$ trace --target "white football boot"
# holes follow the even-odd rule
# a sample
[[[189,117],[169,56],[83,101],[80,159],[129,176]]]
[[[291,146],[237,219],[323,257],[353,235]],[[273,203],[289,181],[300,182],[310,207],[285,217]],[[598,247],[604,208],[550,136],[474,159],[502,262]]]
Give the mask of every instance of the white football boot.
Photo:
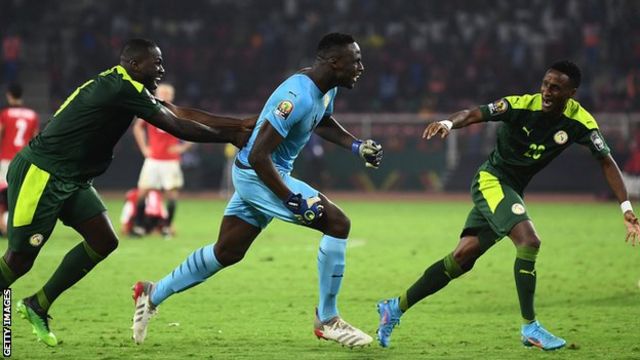
[[[324,322],[320,322],[316,313],[314,324],[314,332],[317,337],[322,339],[336,341],[344,346],[353,347],[359,347],[369,345],[373,340],[373,338],[367,334],[351,325],[338,316],[334,317],[328,321]]]
[[[141,344],[145,339],[147,332],[148,321],[157,313],[157,308],[150,303],[150,294],[154,285],[152,282],[144,281],[138,281],[133,287],[133,299],[135,303],[135,311],[133,317],[133,326],[132,324],[133,333],[132,338],[136,344]]]

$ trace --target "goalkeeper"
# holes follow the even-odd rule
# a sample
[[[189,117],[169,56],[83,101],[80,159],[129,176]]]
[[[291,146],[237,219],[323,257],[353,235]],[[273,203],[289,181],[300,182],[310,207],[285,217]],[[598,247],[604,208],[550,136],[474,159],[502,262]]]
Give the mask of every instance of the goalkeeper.
[[[382,160],[382,147],[371,140],[361,141],[345,130],[332,116],[337,87],[353,88],[363,69],[359,46],[350,35],[334,33],[325,36],[319,43],[315,62],[311,68],[307,68],[285,80],[272,94],[266,103],[247,145],[238,153],[233,170],[233,183],[236,190],[228,204],[221,225],[217,243],[197,249],[180,265],[157,283],[139,282],[134,286],[135,312],[133,319],[133,340],[138,343],[144,341],[148,322],[158,305],[173,294],[187,289],[202,282],[222,269],[241,261],[254,240],[274,217],[323,232],[318,253],[319,297],[314,329],[316,337],[335,341],[347,346],[363,346],[373,341],[371,337],[342,320],[337,310],[337,297],[344,273],[346,244],[350,229],[350,221],[343,211],[317,190],[290,175],[296,158],[314,131],[324,139],[350,150],[364,158],[366,166],[377,168]]]

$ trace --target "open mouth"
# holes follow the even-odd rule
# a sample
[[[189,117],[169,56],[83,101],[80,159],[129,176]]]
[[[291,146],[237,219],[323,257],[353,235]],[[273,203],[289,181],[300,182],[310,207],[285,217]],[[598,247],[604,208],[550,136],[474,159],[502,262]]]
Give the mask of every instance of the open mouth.
[[[553,103],[550,99],[543,99],[542,103],[543,107],[548,108],[552,107]]]

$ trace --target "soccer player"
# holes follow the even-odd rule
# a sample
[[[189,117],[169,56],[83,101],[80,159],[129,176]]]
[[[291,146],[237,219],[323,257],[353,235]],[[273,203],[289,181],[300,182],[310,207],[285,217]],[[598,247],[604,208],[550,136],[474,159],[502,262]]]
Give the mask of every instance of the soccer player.
[[[17,311],[30,322],[38,339],[50,346],[57,346],[58,340],[49,327],[49,308],[60,294],[77,282],[117,247],[118,240],[103,203],[92,185],[92,179],[106,171],[111,161],[113,148],[136,116],[142,117],[152,124],[186,140],[202,142],[232,142],[239,145],[248,139],[253,119],[241,120],[215,116],[202,111],[184,108],[157,99],[151,94],[164,74],[163,58],[157,44],[147,40],[133,39],[126,42],[120,56],[120,63],[84,83],[72,93],[54,114],[47,126],[12,161],[8,174],[9,192],[8,249],[0,260],[0,285],[4,290],[31,268],[39,252],[50,236],[58,219],[78,232],[84,239],[66,254],[58,268],[44,286],[33,295],[19,301],[16,305]]]
[[[345,130],[332,116],[337,87],[353,88],[364,69],[359,46],[350,35],[338,33],[326,34],[320,41],[313,66],[289,77],[273,92],[265,104],[247,146],[240,150],[233,169],[233,181],[235,192],[228,204],[223,217],[217,242],[196,250],[178,267],[158,282],[137,282],[134,286],[135,311],[133,318],[133,339],[137,343],[144,341],[149,320],[160,304],[172,294],[183,291],[204,281],[222,269],[241,261],[251,244],[274,217],[292,223],[312,228],[323,233],[318,253],[319,298],[314,325],[314,335],[349,346],[361,346],[371,343],[371,337],[342,320],[337,310],[337,297],[344,273],[346,244],[350,229],[350,220],[342,210],[316,189],[290,175],[294,161],[314,131],[323,138],[362,156],[369,167],[379,167],[382,157],[382,148],[372,140],[360,141]]]
[[[381,301],[377,304],[380,320],[377,336],[381,346],[388,347],[392,330],[399,322],[401,316],[414,304],[445,287],[450,281],[471,270],[477,259],[503,237],[508,236],[516,247],[514,274],[522,318],[521,339],[525,346],[534,346],[546,350],[558,349],[565,345],[565,340],[550,333],[536,319],[534,308],[534,296],[537,277],[535,264],[541,241],[528,214],[523,198],[524,189],[532,177],[574,142],[588,147],[601,166],[605,178],[620,204],[627,232],[627,241],[636,242],[640,231],[637,218],[632,209],[618,166],[612,157],[595,120],[573,97],[581,81],[581,71],[574,63],[567,61],[553,63],[543,77],[540,92],[534,95],[508,96],[489,104],[457,112],[445,120],[428,124],[423,133],[423,138],[429,139],[437,135],[445,138],[452,129],[462,128],[475,123],[490,121],[503,121],[497,132],[497,145],[487,161],[481,165],[473,181],[471,191],[474,206],[468,216],[456,248],[442,259],[432,264],[416,282],[398,297]]]
[[[33,110],[25,106],[22,99],[23,93],[23,87],[19,84],[15,83],[8,86],[6,96],[8,107],[0,111],[0,181],[6,182],[6,176],[9,165],[14,156],[39,132],[39,118],[37,113]]]
[[[134,137],[145,159],[138,181],[138,192],[135,221],[132,233],[137,236],[145,235],[145,212],[146,198],[149,191],[154,189],[164,191],[167,201],[167,221],[160,227],[163,237],[169,237],[173,236],[172,226],[179,190],[183,185],[183,175],[180,165],[180,156],[191,148],[192,142],[182,142],[177,138],[169,133],[148,123],[142,119],[137,119],[133,128]],[[173,86],[165,83],[158,86],[155,96],[164,101],[173,102],[175,91]]]
[[[20,84],[14,83],[7,88],[6,96],[8,107],[0,111],[0,233],[6,234],[7,224],[6,183],[6,175],[10,163],[18,151],[19,151],[39,132],[39,117],[35,111],[25,106],[22,99],[23,93],[23,89]]]

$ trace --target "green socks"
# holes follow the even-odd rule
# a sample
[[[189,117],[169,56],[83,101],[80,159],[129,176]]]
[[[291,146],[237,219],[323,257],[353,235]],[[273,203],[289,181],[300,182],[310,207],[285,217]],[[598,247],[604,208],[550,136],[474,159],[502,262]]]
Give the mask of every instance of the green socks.
[[[531,322],[535,320],[534,303],[534,298],[536,283],[536,279],[535,262],[539,249],[530,247],[517,247],[517,253],[514,265],[514,272],[515,280],[520,306],[522,318],[527,323]]]
[[[465,272],[462,269],[455,261],[453,257],[453,252],[443,259],[436,262],[429,267],[424,273],[405,293],[401,295],[399,303],[400,309],[404,312],[409,308],[424,298],[438,291],[448,284],[451,280],[457,278]]]
[[[36,295],[37,301],[44,311],[48,311],[51,304],[59,295],[83,278],[99,262],[105,258],[95,252],[84,240],[68,252],[63,259],[61,263],[47,283],[44,286]]]
[[[458,277],[464,273],[461,267],[455,261],[452,253],[442,259],[432,264],[416,282],[405,292],[399,298],[399,308],[404,312],[419,301],[443,288],[452,280]],[[515,281],[519,299],[522,316],[525,322],[530,322],[535,320],[534,304],[534,298],[536,283],[535,263],[538,252],[538,248],[526,247],[517,247],[517,253],[514,268]]]

